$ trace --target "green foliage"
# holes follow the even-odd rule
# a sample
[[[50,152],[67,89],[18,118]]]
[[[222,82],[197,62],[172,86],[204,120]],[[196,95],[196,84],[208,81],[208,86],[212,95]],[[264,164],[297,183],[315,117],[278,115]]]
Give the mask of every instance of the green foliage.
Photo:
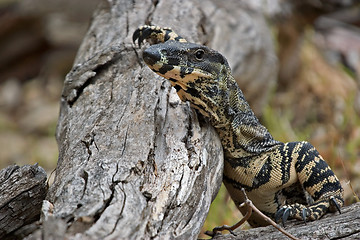
[[[207,217],[199,237],[202,238],[207,238],[203,233],[208,230],[212,230],[215,227],[225,225],[232,225],[239,221],[243,217],[231,199],[224,185],[222,184],[218,194],[212,203]],[[245,225],[241,228],[246,228],[250,226]]]

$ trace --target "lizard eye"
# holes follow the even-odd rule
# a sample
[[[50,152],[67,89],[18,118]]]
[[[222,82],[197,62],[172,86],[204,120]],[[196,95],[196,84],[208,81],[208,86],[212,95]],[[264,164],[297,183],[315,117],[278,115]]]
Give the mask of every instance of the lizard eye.
[[[195,56],[197,60],[202,60],[203,58],[204,52],[205,54],[204,50],[200,49],[199,49],[195,52]]]

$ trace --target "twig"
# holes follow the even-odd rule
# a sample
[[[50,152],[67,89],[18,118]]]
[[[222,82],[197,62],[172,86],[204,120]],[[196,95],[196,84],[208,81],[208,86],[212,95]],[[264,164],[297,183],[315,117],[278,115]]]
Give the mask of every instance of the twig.
[[[253,211],[260,215],[264,220],[273,226],[277,229],[282,233],[291,239],[296,240],[300,240],[284,230],[284,229],[274,222],[274,221],[264,214],[253,205],[252,201],[248,199],[244,189],[242,189],[242,191],[245,196],[246,200],[245,202],[251,207]]]
[[[252,212],[253,209],[252,209],[251,205],[248,204],[246,199],[246,201],[241,204],[241,206],[242,206],[246,205],[248,209],[246,214],[240,221],[235,224],[231,226],[225,225],[213,228],[213,230],[211,231],[206,231],[205,234],[212,237],[216,235],[217,232],[220,232],[226,230],[228,231],[235,236],[237,235],[232,231],[239,227],[246,221],[247,221],[250,216],[251,216]]]
[[[247,196],[245,191],[242,187],[242,191],[245,197],[245,201],[239,206],[241,207],[245,205],[247,206],[247,212],[245,216],[238,222],[235,224],[231,226],[225,225],[217,227],[216,227],[211,231],[206,231],[205,234],[209,236],[214,237],[218,231],[219,232],[226,230],[230,232],[232,234],[236,236],[236,235],[233,231],[244,223],[251,215],[253,211],[260,215],[265,221],[273,226],[282,233],[291,239],[295,240],[299,240],[299,239],[287,232],[281,227],[277,224],[271,219],[267,216],[263,214],[260,210],[258,210],[252,202]]]

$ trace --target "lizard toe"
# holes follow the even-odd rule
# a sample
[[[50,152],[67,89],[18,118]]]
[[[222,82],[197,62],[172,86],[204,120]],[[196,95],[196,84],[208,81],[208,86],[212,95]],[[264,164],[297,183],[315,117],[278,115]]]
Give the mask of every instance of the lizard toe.
[[[331,196],[329,200],[331,206],[334,206],[339,213],[340,215],[341,213],[340,206],[336,200],[334,196]]]
[[[304,222],[305,225],[306,223],[306,221],[309,214],[308,213],[308,209],[304,208],[303,208],[301,212],[301,216]]]
[[[283,215],[283,214],[285,210],[283,207],[279,209],[275,214],[275,222],[279,222],[279,221]]]
[[[139,48],[140,48],[143,41],[149,37],[154,30],[151,26],[145,25],[136,29],[133,34],[132,39],[134,43],[138,40],[138,44]]]
[[[282,224],[285,228],[285,222],[290,218],[288,217],[292,217],[293,213],[293,210],[291,206],[284,206],[278,210],[275,215],[275,221],[278,222],[281,218]]]
[[[133,42],[134,44],[139,37],[140,35],[140,29],[139,28],[135,30],[132,37]]]
[[[291,207],[287,207],[284,212],[282,217],[282,221],[283,227],[285,227],[285,223],[292,214],[292,209]]]

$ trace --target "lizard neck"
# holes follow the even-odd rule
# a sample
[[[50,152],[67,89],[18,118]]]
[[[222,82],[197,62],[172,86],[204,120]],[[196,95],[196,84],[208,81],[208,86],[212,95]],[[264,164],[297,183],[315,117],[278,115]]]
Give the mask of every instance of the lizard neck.
[[[202,89],[198,91],[200,101],[196,102],[191,101],[196,109],[197,107],[203,115],[208,116],[212,125],[215,127],[220,137],[227,158],[237,158],[249,156],[267,151],[280,143],[273,139],[272,135],[268,131],[259,121],[246,101],[242,92],[231,74],[226,74],[221,80],[218,88],[211,91]]]

